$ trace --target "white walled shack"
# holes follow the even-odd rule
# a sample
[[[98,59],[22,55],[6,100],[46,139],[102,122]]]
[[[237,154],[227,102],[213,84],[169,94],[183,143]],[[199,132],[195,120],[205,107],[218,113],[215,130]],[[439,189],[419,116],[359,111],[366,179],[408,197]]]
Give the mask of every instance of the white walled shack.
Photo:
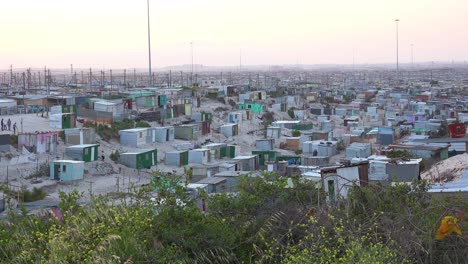
[[[267,129],[267,137],[270,138],[277,138],[277,139],[281,137],[281,132],[282,128],[281,127],[277,127],[269,126]]]
[[[94,110],[97,111],[108,112],[113,113],[113,116],[114,118],[119,117],[124,113],[124,105],[122,102],[118,103],[117,102],[101,101],[97,101],[95,102],[94,103]]]
[[[371,147],[370,143],[363,143],[355,142],[346,148],[346,158],[350,159],[353,158],[366,158],[370,156],[371,156]]]
[[[171,152],[166,152],[165,159],[165,164],[170,166],[174,166],[181,167],[187,165],[188,165],[188,151],[169,151]]]
[[[148,132],[148,128],[133,128],[135,129],[131,129],[121,130],[119,131],[120,139],[120,144],[128,146],[136,147],[140,147],[146,144],[147,142]]]
[[[337,141],[307,141],[302,144],[302,150],[303,154],[314,154],[314,150],[315,151],[317,152],[317,156],[322,156],[329,157],[333,156],[337,154],[336,145],[337,145]]]
[[[94,128],[73,128],[69,129],[65,129],[64,131],[65,135],[65,143],[68,144],[76,145],[87,144],[94,144],[96,141],[96,136]]]
[[[270,151],[274,149],[274,140],[273,138],[269,138],[267,139],[257,139],[255,145],[258,150],[266,151]]]
[[[238,133],[239,129],[238,124],[227,124],[220,127],[220,129],[222,134],[227,137],[230,137],[238,135]]]
[[[211,160],[210,150],[208,149],[196,149],[192,150],[189,150],[188,159],[188,163],[191,164],[206,164],[210,162]]]
[[[238,168],[236,168],[240,171],[255,171],[259,169],[259,157],[256,155],[252,155],[248,156],[239,156],[234,158],[234,159],[238,165]]]
[[[148,138],[149,137],[148,143],[157,143],[155,142],[163,143],[167,142],[174,141],[174,127],[172,126],[169,126],[165,127],[153,127],[149,128]]]

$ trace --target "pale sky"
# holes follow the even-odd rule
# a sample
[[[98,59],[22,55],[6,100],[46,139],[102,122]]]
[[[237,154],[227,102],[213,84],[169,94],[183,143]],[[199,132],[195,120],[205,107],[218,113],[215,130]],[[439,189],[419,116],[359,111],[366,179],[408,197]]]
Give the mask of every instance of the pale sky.
[[[190,64],[190,42],[194,41],[194,63],[210,66],[239,65],[239,54],[242,53],[242,65],[318,64],[352,64],[354,52],[355,63],[394,63],[396,58],[396,28],[394,20],[399,18],[399,55],[401,63],[411,62],[411,44],[414,44],[414,60],[418,62],[427,61],[468,61],[468,0],[255,0],[150,0],[152,55],[153,67]],[[139,68],[148,66],[146,0],[0,0],[0,69],[7,69],[12,63],[15,68],[28,67],[68,67],[72,63],[74,67],[115,68]]]

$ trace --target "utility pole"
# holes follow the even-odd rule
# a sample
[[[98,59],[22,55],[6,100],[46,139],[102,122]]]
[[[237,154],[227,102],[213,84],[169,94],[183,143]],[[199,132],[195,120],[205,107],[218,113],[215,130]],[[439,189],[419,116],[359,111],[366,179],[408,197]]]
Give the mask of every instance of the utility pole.
[[[182,87],[184,85],[183,76],[183,71],[180,71],[181,77],[181,81],[180,82]]]
[[[194,64],[193,66],[194,61],[193,48],[193,42],[190,42],[191,48],[191,86],[193,86],[193,80]]]
[[[124,69],[124,75],[123,76],[124,80],[124,84],[125,90],[127,88],[126,75],[126,69]]]
[[[47,90],[47,95],[51,94],[50,93],[50,85],[52,81],[51,72],[49,68],[48,70],[48,75]]]
[[[239,59],[239,71],[241,74],[242,70],[242,51],[240,48]]]
[[[91,90],[92,86],[92,70],[90,67],[89,72],[89,87]]]
[[[170,69],[169,74],[169,88],[172,87],[172,73]]]
[[[414,61],[413,52],[413,48],[414,44],[411,44],[411,64],[413,69],[414,67]]]
[[[112,69],[110,69],[110,78],[111,92],[113,91],[113,78]]]
[[[151,62],[151,45],[150,26],[150,9],[149,0],[147,0],[147,20],[148,38],[148,45],[149,69],[149,87],[152,87],[153,85],[153,80]]]
[[[399,19],[397,19],[395,20],[396,24],[396,67],[397,81],[399,85],[399,48],[398,31]]]
[[[12,65],[10,65],[10,82],[9,86],[12,87],[13,85],[13,74]]]

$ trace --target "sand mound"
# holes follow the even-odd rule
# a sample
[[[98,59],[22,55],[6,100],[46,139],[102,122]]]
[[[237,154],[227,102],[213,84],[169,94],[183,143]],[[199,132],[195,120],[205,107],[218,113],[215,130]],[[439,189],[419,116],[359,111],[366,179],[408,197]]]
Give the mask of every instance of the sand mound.
[[[428,180],[432,182],[438,182],[442,181],[444,182],[448,181],[452,181],[460,178],[464,172],[467,167],[468,169],[468,154],[464,153],[439,162],[435,164],[428,170],[421,174],[421,178]]]

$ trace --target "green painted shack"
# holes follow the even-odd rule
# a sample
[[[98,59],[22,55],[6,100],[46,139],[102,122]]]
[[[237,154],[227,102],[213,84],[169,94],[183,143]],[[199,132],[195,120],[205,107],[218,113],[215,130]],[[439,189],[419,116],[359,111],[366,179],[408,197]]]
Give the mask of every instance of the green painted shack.
[[[275,151],[252,151],[252,155],[256,155],[259,156],[259,166],[266,166],[266,162],[269,161],[275,161],[277,156],[277,152]]]
[[[136,169],[149,169],[153,166],[157,165],[157,150],[155,149],[147,149],[145,150],[141,150],[133,152],[128,152],[120,154],[120,163],[128,167]]]
[[[80,144],[82,145],[77,145],[66,147],[65,152],[66,155],[70,158],[74,160],[82,161],[87,162],[97,161],[99,158],[99,144]]]
[[[241,110],[249,110],[253,113],[262,114],[263,112],[263,106],[261,104],[253,103],[241,103],[239,104],[238,105],[238,109]]]

